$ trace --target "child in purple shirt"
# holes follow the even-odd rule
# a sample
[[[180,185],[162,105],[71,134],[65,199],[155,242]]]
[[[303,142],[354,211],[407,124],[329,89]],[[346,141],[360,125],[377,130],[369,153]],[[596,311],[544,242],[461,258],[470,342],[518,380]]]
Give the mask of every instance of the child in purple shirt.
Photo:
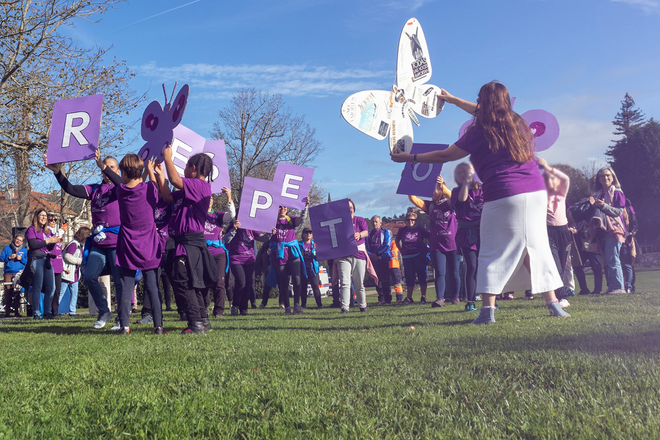
[[[410,304],[414,302],[412,297],[416,278],[421,290],[421,302],[426,304],[428,248],[427,242],[429,238],[429,231],[420,226],[416,226],[417,218],[417,213],[411,212],[406,215],[405,221],[406,226],[398,230],[395,240],[402,256],[407,289],[407,296],[403,303]]]
[[[458,223],[458,229],[456,235],[456,243],[462,253],[466,266],[466,273],[465,280],[467,299],[465,311],[476,311],[475,301],[476,293],[476,283],[479,243],[480,223],[484,200],[482,187],[480,183],[474,180],[474,170],[471,164],[464,162],[457,165],[454,172],[454,177],[458,186],[452,190],[451,203],[455,210]]]
[[[172,160],[172,148],[169,146],[163,150],[164,163],[170,182],[178,191],[172,192],[165,184],[165,171],[162,164],[156,169],[163,199],[168,202],[174,204],[173,211],[169,226],[169,234],[174,240],[176,246],[173,252],[173,261],[169,264],[173,291],[178,297],[189,325],[182,334],[205,333],[205,329],[211,329],[202,291],[208,286],[216,283],[219,277],[217,265],[209,252],[204,235],[208,209],[212,197],[210,183],[206,181],[212,170],[213,165],[210,157],[202,153],[193,155],[187,162],[183,178],[178,175]]]
[[[222,192],[227,195],[228,202],[227,206],[228,212],[213,212],[212,208],[213,204],[213,198],[211,198],[205,226],[204,235],[208,249],[213,258],[218,269],[219,279],[212,288],[214,300],[213,315],[216,318],[222,318],[224,311],[224,307],[226,296],[225,277],[228,267],[228,257],[223,239],[223,226],[235,218],[235,206],[232,200],[231,190],[227,187],[223,187]],[[211,288],[205,288],[203,292],[206,307],[210,306],[210,294]]]
[[[117,290],[118,311],[120,322],[119,334],[129,334],[129,317],[137,270],[141,271],[145,287],[145,295],[149,296],[153,316],[154,332],[159,335],[164,334],[162,319],[162,306],[159,298],[158,285],[158,270],[162,254],[159,235],[156,227],[154,214],[158,199],[158,190],[155,181],[154,168],[155,162],[152,158],[145,167],[152,181],[144,182],[145,164],[137,154],[127,154],[120,162],[121,177],[124,182],[116,188],[117,199],[120,207],[121,229],[118,236],[116,262],[120,269],[121,289]]]
[[[284,206],[279,206],[278,218],[270,240],[271,254],[271,258],[277,274],[279,292],[284,301],[285,309],[285,314],[291,314],[291,311],[288,292],[290,279],[293,286],[294,302],[293,314],[297,314],[302,313],[302,308],[300,304],[300,300],[302,287],[301,280],[301,271],[303,270],[300,250],[296,236],[295,228],[303,224],[307,214],[307,206],[309,202],[307,196],[304,200],[306,205],[300,217],[288,216],[288,208]]]
[[[458,296],[460,284],[458,257],[456,245],[456,239],[457,223],[455,213],[450,199],[451,195],[441,175],[438,175],[435,190],[431,201],[426,201],[413,196],[408,196],[411,202],[429,215],[430,225],[429,243],[431,258],[435,271],[436,300],[432,303],[432,307],[441,307],[445,305],[445,299],[449,300],[455,305],[461,304]],[[447,285],[447,274],[451,282]]]

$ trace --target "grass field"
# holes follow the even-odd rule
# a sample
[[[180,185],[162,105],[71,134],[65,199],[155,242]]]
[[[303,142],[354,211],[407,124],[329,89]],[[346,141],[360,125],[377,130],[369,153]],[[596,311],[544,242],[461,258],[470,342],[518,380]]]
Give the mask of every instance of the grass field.
[[[340,316],[337,309],[308,309],[304,315],[285,317],[280,309],[270,308],[246,317],[229,317],[212,321],[214,328],[208,335],[181,336],[176,313],[166,313],[167,336],[154,336],[151,327],[131,326],[131,335],[120,337],[107,330],[92,331],[92,317],[63,318],[48,322],[22,319],[0,321],[0,438],[119,438],[326,438],[330,439],[519,438],[660,438],[660,271],[638,273],[638,295],[573,298],[570,319],[550,318],[542,300],[501,302],[496,325],[468,326],[477,313],[464,313],[461,305],[432,310],[429,305],[370,307],[367,314],[352,310],[349,315]]]

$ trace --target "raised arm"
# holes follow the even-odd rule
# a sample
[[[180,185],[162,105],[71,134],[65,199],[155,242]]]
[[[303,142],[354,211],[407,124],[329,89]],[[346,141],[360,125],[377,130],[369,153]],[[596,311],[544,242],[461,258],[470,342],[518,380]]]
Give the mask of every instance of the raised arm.
[[[310,198],[306,197],[304,198],[305,206],[305,207],[300,216],[295,218],[294,223],[294,227],[297,227],[301,225],[305,222],[308,213],[309,199]]]
[[[437,95],[438,99],[442,100],[448,103],[453,104],[470,114],[473,115],[476,113],[477,107],[477,103],[470,102],[452,95],[444,89],[441,89],[441,94]]]
[[[166,203],[174,204],[175,202],[168,184],[167,183],[165,177],[165,172],[162,162],[156,166],[154,170],[156,175],[156,181],[159,187],[160,191],[160,195]]]
[[[114,185],[118,186],[124,183],[122,178],[117,174],[109,167],[105,166],[103,170],[104,175],[106,175]]]
[[[410,202],[415,206],[424,211],[425,212],[427,212],[427,205],[425,201],[418,197],[413,195],[409,195],[408,197]]]
[[[568,176],[559,170],[553,167],[550,167],[545,159],[539,158],[537,161],[538,165],[542,167],[548,173],[554,176],[558,179],[560,183],[557,187],[557,191],[561,196],[566,197],[568,193],[570,182],[570,180]]]
[[[426,153],[412,154],[403,152],[397,149],[396,151],[391,153],[391,159],[395,162],[402,163],[406,162],[421,163],[444,163],[459,160],[468,156],[469,153],[461,149],[454,144],[452,144],[447,149],[434,151]]]
[[[91,194],[88,193],[87,188],[83,185],[72,185],[68,180],[63,174],[61,168],[61,164],[48,164],[46,160],[46,156],[44,153],[44,158],[45,166],[53,172],[55,176],[57,181],[65,192],[74,197],[85,199],[91,199]]]
[[[223,187],[222,192],[226,194],[228,198],[228,210],[223,216],[221,220],[223,224],[232,221],[236,216],[236,211],[235,206],[233,202],[231,191],[228,187]]]
[[[183,190],[183,183],[182,179],[179,175],[173,163],[172,158],[172,152],[171,145],[168,145],[163,151],[164,162],[170,182],[176,189]]]

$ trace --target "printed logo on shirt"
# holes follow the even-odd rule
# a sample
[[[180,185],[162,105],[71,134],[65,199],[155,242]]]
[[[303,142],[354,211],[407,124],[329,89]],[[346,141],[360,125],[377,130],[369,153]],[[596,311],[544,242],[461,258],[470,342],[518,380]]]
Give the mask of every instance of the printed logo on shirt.
[[[166,213],[166,209],[164,208],[156,208],[154,212],[154,217],[156,221],[162,220],[165,217]]]

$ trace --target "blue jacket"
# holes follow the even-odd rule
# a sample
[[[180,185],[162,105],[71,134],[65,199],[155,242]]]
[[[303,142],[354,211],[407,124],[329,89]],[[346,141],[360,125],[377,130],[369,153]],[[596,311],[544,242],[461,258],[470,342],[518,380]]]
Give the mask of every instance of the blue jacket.
[[[16,252],[21,255],[21,260],[10,260],[9,257],[14,253],[10,245],[7,245],[0,254],[0,260],[5,264],[4,269],[4,274],[16,274],[21,271],[25,269],[26,264],[27,260],[27,249],[24,247],[22,247]]]
[[[376,254],[380,256],[384,260],[388,261],[392,258],[391,249],[392,236],[391,232],[387,229],[381,227],[378,231],[374,230],[370,231],[369,235],[366,240],[366,248],[369,255]],[[377,249],[370,249],[370,238],[377,233],[381,233],[381,246]]]
[[[311,240],[311,246],[313,259],[312,262],[312,267],[314,271],[314,274],[309,274],[311,275],[315,275],[319,273],[319,263],[318,263],[316,255],[317,255],[314,240]],[[304,242],[302,241],[298,241],[299,245],[301,254],[305,253],[304,252]],[[304,259],[305,258],[300,258],[303,260],[302,265],[305,266]]]

